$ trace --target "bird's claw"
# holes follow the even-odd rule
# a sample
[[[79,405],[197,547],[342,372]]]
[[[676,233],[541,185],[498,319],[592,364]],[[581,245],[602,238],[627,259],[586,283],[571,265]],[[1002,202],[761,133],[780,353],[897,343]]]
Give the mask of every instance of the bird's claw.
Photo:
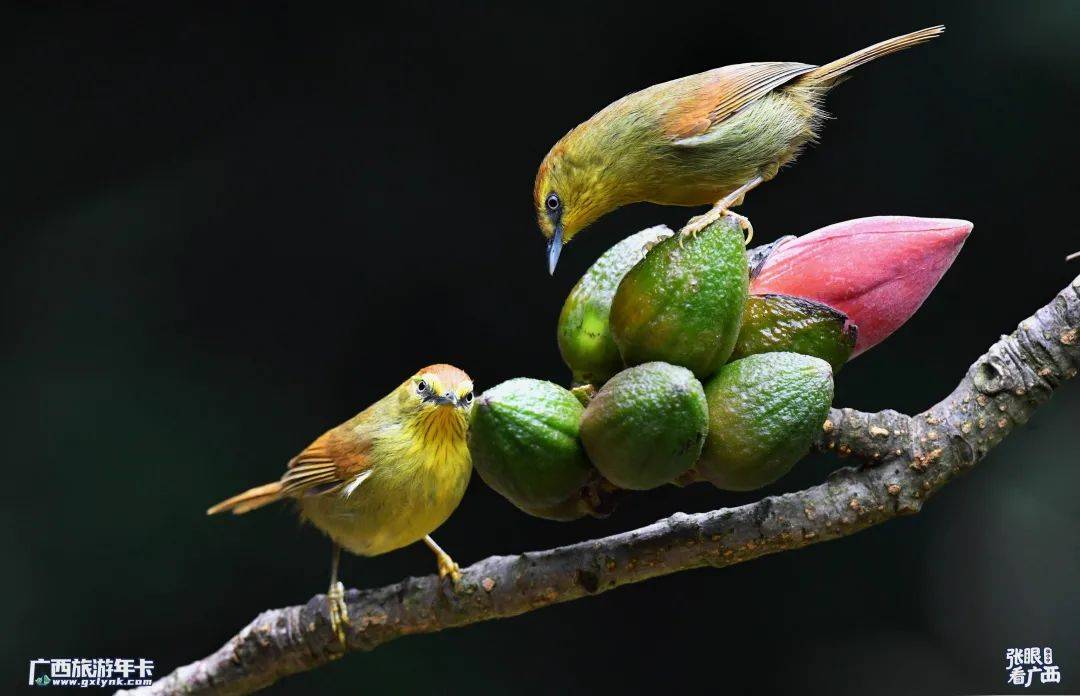
[[[691,238],[717,220],[720,216],[720,212],[713,209],[704,214],[693,217],[687,223],[680,231],[679,236],[680,247],[684,240]]]
[[[346,645],[346,636],[345,627],[350,624],[347,605],[344,600],[344,587],[342,582],[338,581],[331,585],[327,593],[328,608],[330,617],[331,627],[339,641],[342,645]]]
[[[453,561],[449,555],[444,554],[437,556],[438,572],[440,579],[450,578],[455,590],[460,587],[462,579],[460,568],[457,563]]]
[[[744,245],[748,245],[753,238],[754,234],[753,226],[748,218],[744,216],[731,211],[727,211],[728,214],[734,216],[742,231],[746,233],[744,241]]]
[[[753,237],[753,228],[748,218],[725,208],[715,207],[704,214],[691,218],[685,226],[680,230],[679,239],[680,247],[684,239],[691,238],[699,232],[717,221],[722,217],[727,215],[733,217],[740,227],[746,234],[744,244],[749,244]]]

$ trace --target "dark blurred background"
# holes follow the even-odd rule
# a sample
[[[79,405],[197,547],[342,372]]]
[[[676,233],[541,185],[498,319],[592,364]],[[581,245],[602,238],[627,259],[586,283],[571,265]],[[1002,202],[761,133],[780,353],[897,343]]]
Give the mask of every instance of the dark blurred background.
[[[555,279],[548,278],[530,201],[535,168],[551,144],[569,128],[627,91],[715,66],[752,60],[825,61],[896,34],[937,23],[949,25],[942,39],[862,69],[831,95],[822,144],[750,197],[745,207],[762,241],[859,216],[891,213],[969,218],[976,227],[962,254],[918,315],[893,337],[845,369],[838,382],[838,405],[917,412],[948,393],[976,357],[1080,273],[1062,258],[1080,247],[1076,216],[1080,67],[1080,4],[1066,2],[908,2],[894,8],[825,2],[787,10],[770,3],[696,3],[375,4],[346,14],[261,3],[230,11],[73,3],[21,3],[4,9],[3,149],[7,163],[1,238],[5,471],[0,587],[10,619],[0,636],[8,685],[22,684],[28,658],[145,656],[158,662],[157,676],[214,650],[262,609],[300,603],[326,588],[329,544],[284,506],[239,518],[207,519],[206,506],[247,486],[275,479],[293,453],[427,363],[446,360],[468,369],[481,389],[516,375],[568,381],[554,342],[555,318],[567,290],[603,249],[631,232],[661,222],[677,226],[694,211],[638,205],[610,215],[568,249]],[[1070,384],[968,476],[950,486],[921,513],[847,539],[722,570],[687,572],[516,618],[400,641],[277,684],[275,693],[371,692],[578,693],[690,688],[839,694],[1008,691],[1004,654],[1007,647],[1051,646],[1068,692],[1079,683],[1080,384]],[[780,483],[750,495],[670,488],[636,496],[609,519],[562,524],[526,517],[475,479],[462,505],[435,537],[462,563],[627,530],[673,513],[735,505],[819,482],[838,462],[811,457]],[[434,570],[430,552],[418,545],[380,558],[343,560],[348,586],[377,586]]]

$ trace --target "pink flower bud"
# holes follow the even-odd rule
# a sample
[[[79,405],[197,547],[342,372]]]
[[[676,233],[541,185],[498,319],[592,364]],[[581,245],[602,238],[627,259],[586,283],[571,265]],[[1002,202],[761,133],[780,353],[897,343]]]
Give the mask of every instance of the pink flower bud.
[[[793,295],[821,302],[845,313],[858,328],[858,338],[852,357],[878,344],[907,321],[922,304],[950,266],[973,227],[972,223],[961,220],[896,216],[878,216],[858,219],[834,224],[782,244],[765,260],[756,276],[751,280],[750,291],[755,294],[776,293]]]

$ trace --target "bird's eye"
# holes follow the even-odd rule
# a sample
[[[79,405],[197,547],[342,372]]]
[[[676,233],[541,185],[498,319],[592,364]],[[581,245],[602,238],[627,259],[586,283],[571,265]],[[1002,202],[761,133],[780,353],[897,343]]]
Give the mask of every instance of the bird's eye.
[[[559,209],[561,205],[560,197],[555,193],[550,193],[546,199],[545,204],[548,210],[553,212]]]
[[[472,391],[469,391],[464,397],[464,401],[467,405],[473,401],[474,396]]]
[[[428,391],[428,384],[422,379],[417,385],[417,389],[418,393],[423,394]]]

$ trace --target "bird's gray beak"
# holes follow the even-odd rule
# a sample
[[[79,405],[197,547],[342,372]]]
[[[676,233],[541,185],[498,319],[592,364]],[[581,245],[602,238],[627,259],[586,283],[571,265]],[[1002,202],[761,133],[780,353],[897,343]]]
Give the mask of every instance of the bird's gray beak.
[[[550,276],[554,274],[561,252],[563,245],[563,231],[561,223],[555,226],[554,234],[548,242],[547,248],[549,272]]]
[[[433,400],[437,405],[449,405],[458,406],[458,401],[457,396],[450,392],[448,392],[442,396],[435,397]]]

